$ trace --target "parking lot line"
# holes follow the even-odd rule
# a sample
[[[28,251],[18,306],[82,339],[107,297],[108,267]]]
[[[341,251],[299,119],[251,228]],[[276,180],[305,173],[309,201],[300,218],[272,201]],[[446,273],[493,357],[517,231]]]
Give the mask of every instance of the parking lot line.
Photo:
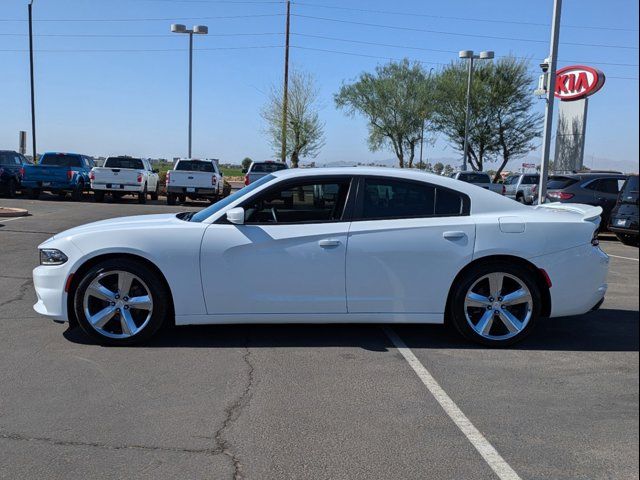
[[[481,432],[477,429],[437,382],[430,373],[407,346],[391,327],[383,327],[384,332],[421,380],[438,403],[470,442],[500,479],[505,480],[520,480],[519,476],[509,465],[486,439]]]
[[[621,259],[631,260],[635,261],[639,261],[639,259],[629,257],[619,256],[610,254],[606,254],[610,257]]]
[[[25,216],[21,216],[19,217],[14,217],[4,218],[0,218],[0,223],[4,223],[20,219],[25,218]]]

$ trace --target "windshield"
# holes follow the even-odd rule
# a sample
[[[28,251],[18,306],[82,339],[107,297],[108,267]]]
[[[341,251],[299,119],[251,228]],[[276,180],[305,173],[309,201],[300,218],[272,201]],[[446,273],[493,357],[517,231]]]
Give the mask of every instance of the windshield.
[[[142,159],[123,157],[113,157],[107,159],[105,163],[104,167],[109,168],[135,169],[144,169]]]
[[[268,175],[259,179],[247,186],[217,202],[205,209],[186,219],[193,222],[201,222],[208,218],[212,215],[259,187],[269,182],[275,178],[273,175]]]
[[[82,165],[80,157],[75,155],[59,154],[45,154],[38,164],[43,165],[59,166],[68,167],[81,167]]]
[[[249,173],[270,173],[285,169],[288,167],[282,163],[270,162],[268,163],[254,163],[250,169]]]
[[[210,172],[214,172],[213,166],[212,162],[199,161],[195,160],[186,160],[184,161],[179,161],[175,168],[176,171],[189,171]]]
[[[627,181],[623,189],[625,195],[635,194],[637,195],[638,194],[639,186],[639,177],[637,176],[630,176]]]
[[[484,183],[486,184],[491,183],[488,175],[483,173],[464,173],[459,175],[458,179],[465,182],[472,183]]]

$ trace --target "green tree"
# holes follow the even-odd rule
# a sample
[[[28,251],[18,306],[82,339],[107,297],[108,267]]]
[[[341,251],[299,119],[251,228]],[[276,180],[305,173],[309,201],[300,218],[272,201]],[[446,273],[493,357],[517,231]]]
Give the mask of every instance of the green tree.
[[[443,172],[445,168],[444,164],[440,162],[438,162],[434,165],[433,166],[433,173],[437,174],[438,175],[442,175]]]
[[[361,114],[367,119],[369,130],[368,143],[371,151],[377,151],[390,146],[397,157],[399,168],[413,167],[416,149],[422,137],[423,121],[428,127],[432,112],[432,83],[419,63],[411,63],[406,59],[400,62],[393,62],[377,67],[375,73],[362,73],[355,83],[344,84],[334,98],[337,107],[344,110],[349,115]]]
[[[298,168],[300,159],[306,157],[315,158],[324,144],[324,125],[319,118],[318,96],[319,92],[315,85],[315,80],[310,74],[293,71],[289,79],[286,140],[287,146],[286,154],[290,161],[293,168]],[[282,146],[283,91],[281,87],[274,87],[271,91],[269,98],[261,113],[266,123],[265,132],[269,137],[276,156],[280,157]]]
[[[451,176],[454,172],[455,171],[453,167],[451,165],[447,164],[444,167],[442,174],[445,176]]]
[[[253,162],[251,158],[247,157],[246,157],[242,160],[241,165],[243,170],[248,170],[252,162]]]
[[[473,170],[483,170],[486,162],[501,161],[494,178],[497,178],[510,160],[523,156],[535,148],[532,141],[541,135],[541,115],[531,112],[534,99],[532,92],[532,79],[528,72],[528,61],[505,57],[494,63],[484,62],[479,63],[474,72],[471,105],[469,144],[470,164]],[[467,64],[463,62],[456,62],[445,68],[437,77],[435,93],[435,114],[433,120],[436,129],[445,134],[453,148],[463,154],[465,127],[467,76]]]

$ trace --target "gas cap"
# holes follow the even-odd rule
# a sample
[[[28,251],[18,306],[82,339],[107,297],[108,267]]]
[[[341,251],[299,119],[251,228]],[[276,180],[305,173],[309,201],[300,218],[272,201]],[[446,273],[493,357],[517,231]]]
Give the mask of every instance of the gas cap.
[[[520,217],[512,216],[499,217],[499,222],[500,230],[504,233],[524,233],[526,226],[525,220]]]

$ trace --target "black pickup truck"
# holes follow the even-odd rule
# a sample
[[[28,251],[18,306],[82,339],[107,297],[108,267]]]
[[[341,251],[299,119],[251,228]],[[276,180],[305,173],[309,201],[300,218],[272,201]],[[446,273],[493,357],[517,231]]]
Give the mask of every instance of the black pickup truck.
[[[21,183],[24,176],[24,166],[31,163],[21,154],[17,152],[8,150],[0,150],[0,193],[12,198],[16,195],[17,190],[21,190]]]

